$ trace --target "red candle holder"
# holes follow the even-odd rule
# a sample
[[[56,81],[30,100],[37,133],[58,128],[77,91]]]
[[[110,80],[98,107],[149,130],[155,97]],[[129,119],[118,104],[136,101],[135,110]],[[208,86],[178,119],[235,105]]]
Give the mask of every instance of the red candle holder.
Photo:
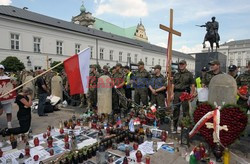
[[[48,131],[51,131],[51,127],[50,124],[47,128]]]
[[[51,136],[47,139],[48,147],[49,148],[53,147],[53,138]]]
[[[77,119],[77,126],[81,126],[80,119]]]
[[[28,144],[28,141],[25,147],[25,156],[30,156],[30,148]]]
[[[163,130],[161,134],[161,140],[165,142],[166,142],[167,136],[167,134],[165,130]]]
[[[97,128],[97,124],[92,122],[91,124],[91,128],[96,129]]]
[[[64,129],[62,128],[61,127],[59,131],[61,135],[62,134],[64,133]]]
[[[52,149],[51,148],[49,152],[51,157],[52,156],[54,155],[54,150]]]
[[[69,143],[70,142],[65,142],[65,149],[69,149],[69,145],[70,147]]]
[[[138,148],[138,143],[136,141],[133,145],[134,150],[137,150]]]
[[[50,131],[47,131],[47,136],[50,137],[51,135]]]
[[[141,162],[142,160],[142,154],[140,150],[139,149],[136,153],[136,160],[137,162]]]
[[[35,148],[37,146],[39,146],[39,140],[37,136],[35,139],[34,137],[34,142],[33,140],[34,143]]]
[[[146,156],[146,164],[150,164],[150,157],[148,156]]]
[[[3,155],[3,152],[0,147],[0,157],[4,156]]]
[[[35,160],[33,161],[38,161],[39,157],[38,155],[34,155],[33,159]]]
[[[48,138],[47,137],[47,133],[44,133],[43,136],[44,139]]]
[[[64,138],[64,142],[69,142],[69,138],[68,134],[65,134]]]

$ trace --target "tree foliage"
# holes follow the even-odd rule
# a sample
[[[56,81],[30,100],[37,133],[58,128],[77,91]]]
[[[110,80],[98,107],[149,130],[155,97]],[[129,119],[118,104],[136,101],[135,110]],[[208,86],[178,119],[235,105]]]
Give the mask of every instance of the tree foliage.
[[[62,72],[64,68],[63,64],[60,65],[52,70],[55,71],[59,73],[61,73]],[[58,64],[59,63],[61,62],[59,61],[53,61],[50,66],[52,67]]]
[[[15,72],[23,70],[25,68],[24,63],[23,63],[16,57],[12,56],[8,56],[7,58],[2,61],[1,62],[2,66],[3,64],[5,68],[5,71],[11,72]]]

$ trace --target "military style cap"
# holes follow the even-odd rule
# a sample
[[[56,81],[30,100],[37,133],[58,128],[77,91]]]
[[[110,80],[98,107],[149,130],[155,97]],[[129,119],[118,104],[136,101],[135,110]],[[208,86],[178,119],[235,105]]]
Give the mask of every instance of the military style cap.
[[[204,67],[200,70],[203,72],[205,72],[209,70],[207,67]]]
[[[90,68],[96,68],[96,65],[92,64],[91,66],[90,64]]]
[[[105,66],[104,64],[103,69],[108,70],[108,66],[106,64]]]
[[[182,60],[178,63],[181,64],[187,64],[185,60]]]
[[[215,61],[211,61],[210,60],[209,65],[220,65],[220,62],[217,60],[213,60]]]
[[[116,66],[117,68],[117,66],[122,67],[122,64],[121,63],[117,63]]]
[[[122,68],[127,69],[129,70],[129,65],[128,67],[127,65]]]
[[[138,64],[139,65],[144,65],[144,62],[143,61],[139,61]]]
[[[234,71],[238,68],[234,65],[230,65],[228,68],[229,71]]]
[[[154,69],[160,69],[161,71],[161,66],[159,65],[155,65]]]

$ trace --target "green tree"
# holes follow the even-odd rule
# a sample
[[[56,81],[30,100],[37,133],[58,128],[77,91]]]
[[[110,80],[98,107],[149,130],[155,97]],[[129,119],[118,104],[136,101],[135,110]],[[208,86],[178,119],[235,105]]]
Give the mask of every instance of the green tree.
[[[64,68],[63,64],[60,65],[52,70],[55,71],[58,73],[61,73],[62,72]],[[59,61],[53,61],[50,66],[52,67],[58,64],[59,63],[61,62]]]
[[[23,63],[16,57],[12,56],[8,56],[7,58],[2,61],[1,62],[2,66],[3,64],[5,68],[5,71],[11,72],[15,72],[23,70],[25,67]]]

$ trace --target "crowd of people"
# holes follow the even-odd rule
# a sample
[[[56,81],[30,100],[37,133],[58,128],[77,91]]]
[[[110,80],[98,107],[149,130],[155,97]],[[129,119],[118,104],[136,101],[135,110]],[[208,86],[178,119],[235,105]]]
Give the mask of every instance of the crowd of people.
[[[70,105],[78,105],[81,107],[85,106],[93,109],[97,109],[97,103],[98,79],[103,75],[109,76],[111,80],[110,82],[112,89],[112,112],[114,113],[129,112],[132,107],[132,102],[139,105],[148,106],[149,102],[156,105],[156,108],[166,108],[166,100],[167,78],[162,74],[161,65],[156,65],[153,69],[155,70],[151,73],[146,70],[142,61],[139,61],[137,70],[131,70],[129,66],[122,66],[122,64],[118,63],[110,69],[108,66],[103,66],[102,70],[98,70],[96,65],[90,65],[89,86],[88,93],[80,95],[69,96],[69,87],[66,74],[63,71],[59,73],[63,80],[63,92],[64,94],[62,102],[66,100]],[[17,115],[19,121],[20,127],[12,128],[11,124],[12,112],[12,103],[0,103],[0,115],[5,111],[7,118],[7,122],[8,128],[3,129],[0,133],[6,135],[23,133],[27,132],[30,126],[31,118],[31,112],[30,108],[32,104],[32,100],[36,97],[39,99],[38,114],[40,117],[47,116],[44,110],[46,98],[51,92],[51,79],[54,76],[59,74],[52,71],[34,80],[34,85],[36,86],[36,90],[25,87],[20,90],[15,101],[19,108]],[[216,60],[209,62],[210,68],[204,67],[201,71],[201,76],[195,78],[193,74],[187,70],[187,63],[185,60],[181,60],[178,64],[178,72],[172,74],[171,81],[172,85],[171,96],[171,101],[174,105],[173,116],[174,129],[176,132],[178,125],[178,121],[180,114],[180,108],[182,105],[183,117],[189,116],[189,106],[187,101],[181,102],[180,97],[183,92],[187,92],[194,97],[197,95],[196,88],[208,87],[211,80],[215,75],[223,74],[220,68],[220,62]],[[238,99],[237,103],[244,109],[249,110],[250,80],[250,62],[248,62],[247,70],[242,74],[238,75],[237,67],[231,64],[228,69],[228,74],[232,76],[236,80],[238,87],[244,86],[248,86],[248,92],[245,96],[238,92]],[[26,71],[17,74],[16,81],[17,86],[24,83],[26,75],[35,76],[43,72],[44,71],[29,72],[31,71]],[[0,64],[0,80],[9,77],[4,74],[4,66]],[[126,99],[122,98],[121,94],[126,97]],[[132,97],[132,92],[134,93]]]

